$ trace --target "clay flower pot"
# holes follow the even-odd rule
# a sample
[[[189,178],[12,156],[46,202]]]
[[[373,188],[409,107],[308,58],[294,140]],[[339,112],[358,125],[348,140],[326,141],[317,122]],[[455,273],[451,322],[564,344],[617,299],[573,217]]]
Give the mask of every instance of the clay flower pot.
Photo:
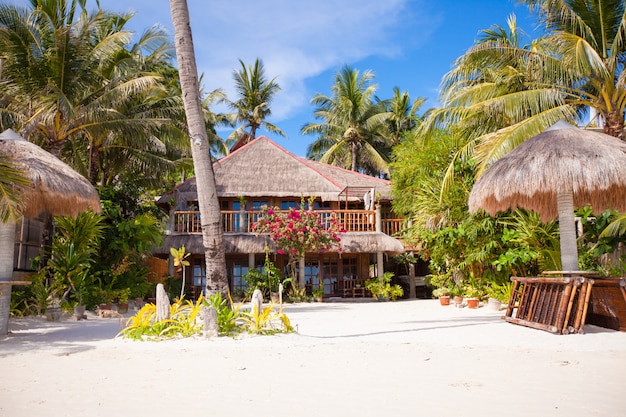
[[[467,304],[468,308],[478,308],[479,300],[478,298],[468,298],[467,300]]]
[[[450,303],[450,296],[440,296],[439,299],[440,305],[443,306],[448,306]]]

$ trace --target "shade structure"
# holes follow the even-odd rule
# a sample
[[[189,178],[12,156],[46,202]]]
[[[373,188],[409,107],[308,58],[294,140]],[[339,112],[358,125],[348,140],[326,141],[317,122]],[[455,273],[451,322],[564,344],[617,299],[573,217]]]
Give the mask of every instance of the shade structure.
[[[577,270],[577,260],[573,209],[590,205],[596,214],[606,209],[626,211],[626,143],[606,134],[578,128],[561,121],[535,137],[529,139],[492,165],[476,182],[469,196],[469,208],[471,213],[482,209],[493,215],[500,212],[522,208],[537,212],[544,222],[558,218],[561,232],[561,250],[563,269]]]
[[[0,155],[9,156],[14,164],[24,171],[33,184],[24,192],[22,197],[25,201],[24,216],[33,218],[44,212],[56,215],[75,216],[80,212],[90,209],[100,212],[100,201],[97,192],[87,179],[75,171],[71,167],[38,146],[29,142],[10,129],[9,129],[0,134]]]
[[[44,212],[54,215],[76,216],[79,212],[89,210],[100,211],[100,200],[95,188],[82,176],[60,160],[36,145],[29,142],[13,131],[9,129],[0,134],[0,155],[8,156],[14,164],[24,172],[31,182],[30,186],[23,191],[24,208],[22,214],[27,217],[33,218]],[[16,225],[13,220],[6,223],[0,223],[0,335],[6,334],[8,330],[8,320],[10,307]]]

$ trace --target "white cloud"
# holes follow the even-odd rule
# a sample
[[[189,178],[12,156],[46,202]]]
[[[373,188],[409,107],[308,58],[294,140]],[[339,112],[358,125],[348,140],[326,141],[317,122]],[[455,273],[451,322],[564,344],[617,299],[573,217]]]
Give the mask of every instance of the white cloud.
[[[250,66],[258,56],[263,61],[268,78],[276,77],[282,89],[272,105],[273,121],[278,122],[291,116],[308,105],[312,92],[307,90],[307,81],[323,72],[373,56],[395,57],[406,53],[405,48],[426,41],[437,22],[426,11],[431,5],[425,0],[220,0],[188,0],[198,71],[204,74],[205,90],[222,88],[230,97],[234,97],[232,71],[239,68],[239,59]],[[139,33],[154,24],[160,24],[173,33],[168,1],[140,0],[110,1],[100,0],[101,7],[114,11],[136,12],[130,27]],[[29,0],[12,0],[15,4],[28,5]],[[92,6],[96,3],[89,0]]]
[[[267,76],[271,78],[276,77],[282,90],[272,104],[273,120],[277,121],[286,118],[308,105],[311,93],[306,87],[306,80],[316,76],[327,70],[372,56],[394,56],[402,53],[399,39],[393,37],[399,26],[410,27],[415,21],[408,4],[409,0],[342,0],[299,1],[295,0],[239,0],[221,1],[189,0],[188,4],[199,72],[204,73],[204,84],[208,90],[222,88],[229,96],[233,95],[232,71],[240,68],[239,59],[249,66],[258,57],[263,61]],[[136,18],[146,25],[159,22],[171,28],[169,9],[161,1],[158,9],[152,0],[130,0],[124,3],[129,9],[138,11]],[[115,5],[102,5],[107,8]]]

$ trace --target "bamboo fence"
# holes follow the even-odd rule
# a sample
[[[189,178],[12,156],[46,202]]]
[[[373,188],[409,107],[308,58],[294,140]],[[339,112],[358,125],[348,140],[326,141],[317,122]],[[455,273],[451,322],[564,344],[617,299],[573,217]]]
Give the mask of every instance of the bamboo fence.
[[[587,313],[594,280],[589,278],[581,277],[566,277],[562,278],[540,277],[511,277],[514,284],[510,300],[504,317],[506,321],[558,334],[582,333]]]

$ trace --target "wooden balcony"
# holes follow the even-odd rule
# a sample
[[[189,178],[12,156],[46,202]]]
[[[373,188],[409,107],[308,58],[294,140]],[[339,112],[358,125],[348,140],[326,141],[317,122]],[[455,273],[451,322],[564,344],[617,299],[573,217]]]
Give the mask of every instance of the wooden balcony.
[[[345,210],[323,211],[319,211],[321,219],[330,217],[331,213],[335,213],[338,218],[339,223],[343,225],[344,230],[348,232],[376,232],[376,210]],[[259,219],[260,211],[221,211],[223,229],[225,233],[253,233],[252,226]],[[170,226],[171,233],[176,234],[190,234],[201,233],[200,215],[200,211],[175,211]],[[394,235],[403,229],[404,219],[381,219],[380,231],[388,235]]]

